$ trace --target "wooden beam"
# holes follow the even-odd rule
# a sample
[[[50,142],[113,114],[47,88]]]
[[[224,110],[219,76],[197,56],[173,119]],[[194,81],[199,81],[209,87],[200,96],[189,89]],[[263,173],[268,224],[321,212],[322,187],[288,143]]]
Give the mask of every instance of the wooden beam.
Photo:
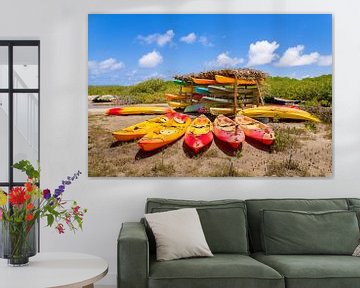
[[[235,75],[234,86],[234,109],[233,111],[235,116],[237,111],[238,105],[238,98],[237,100],[238,92],[238,82],[237,75]]]
[[[259,103],[259,98],[261,103],[263,105],[264,105],[264,101],[262,96],[260,86],[258,80],[256,80],[256,84],[258,92],[257,101],[258,105]]]

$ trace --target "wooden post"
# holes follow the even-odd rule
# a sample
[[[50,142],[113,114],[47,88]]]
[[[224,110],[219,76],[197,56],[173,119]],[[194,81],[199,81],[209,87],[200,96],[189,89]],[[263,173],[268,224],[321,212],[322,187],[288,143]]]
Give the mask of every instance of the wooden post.
[[[191,90],[190,101],[190,105],[194,104],[193,103],[193,96],[195,89],[195,87],[193,83],[191,85]]]
[[[234,86],[234,114],[235,116],[237,111],[238,105],[238,98],[237,100],[238,92],[238,80],[237,75],[235,75]]]
[[[264,101],[262,96],[261,93],[260,86],[258,80],[256,80],[256,84],[258,92],[257,101],[257,107],[259,103],[259,98],[262,106],[263,104],[264,106]]]

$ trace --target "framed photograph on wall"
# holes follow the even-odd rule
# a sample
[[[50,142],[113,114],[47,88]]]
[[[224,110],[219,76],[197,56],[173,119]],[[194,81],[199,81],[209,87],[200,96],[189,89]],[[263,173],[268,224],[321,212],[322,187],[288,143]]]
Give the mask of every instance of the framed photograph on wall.
[[[88,173],[90,177],[307,177],[332,177],[332,14],[89,14],[88,19]]]

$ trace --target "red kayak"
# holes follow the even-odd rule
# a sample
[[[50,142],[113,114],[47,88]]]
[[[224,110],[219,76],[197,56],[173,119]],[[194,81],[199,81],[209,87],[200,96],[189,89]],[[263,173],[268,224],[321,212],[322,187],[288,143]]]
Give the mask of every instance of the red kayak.
[[[187,129],[185,134],[184,141],[188,148],[195,153],[197,153],[206,146],[210,145],[213,139],[213,135],[212,130],[213,130],[213,126],[210,120],[204,115],[201,115],[192,121],[191,125]]]
[[[126,107],[121,107],[111,108],[106,111],[107,116],[108,115],[138,115],[145,114],[143,115],[162,114],[167,114],[165,113],[171,112],[171,108],[167,107],[155,106],[128,106]]]
[[[235,123],[239,125],[242,129],[247,137],[259,142],[260,142],[266,145],[272,145],[275,139],[275,135],[273,130],[270,126],[256,120],[252,118],[242,115],[237,115],[235,118]]]
[[[214,122],[214,127],[213,131],[216,137],[220,140],[224,142],[229,144],[231,148],[236,149],[241,148],[242,144],[242,143],[245,139],[245,135],[244,132],[239,125],[237,125],[234,121],[227,117],[223,115],[218,115]]]

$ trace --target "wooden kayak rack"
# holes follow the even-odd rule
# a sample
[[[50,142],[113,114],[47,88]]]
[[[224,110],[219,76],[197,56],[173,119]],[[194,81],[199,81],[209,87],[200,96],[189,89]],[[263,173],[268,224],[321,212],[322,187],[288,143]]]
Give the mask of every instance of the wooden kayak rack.
[[[267,74],[258,70],[245,68],[243,69],[230,69],[211,71],[194,74],[176,75],[174,82],[180,85],[178,94],[183,98],[179,102],[184,105],[177,105],[180,106],[198,104],[202,104],[209,109],[214,107],[219,108],[232,108],[235,114],[240,109],[264,105],[264,102],[262,94],[262,87]],[[222,99],[234,99],[229,103],[223,103],[228,101],[219,101]],[[207,96],[206,100],[201,98],[201,95]]]

